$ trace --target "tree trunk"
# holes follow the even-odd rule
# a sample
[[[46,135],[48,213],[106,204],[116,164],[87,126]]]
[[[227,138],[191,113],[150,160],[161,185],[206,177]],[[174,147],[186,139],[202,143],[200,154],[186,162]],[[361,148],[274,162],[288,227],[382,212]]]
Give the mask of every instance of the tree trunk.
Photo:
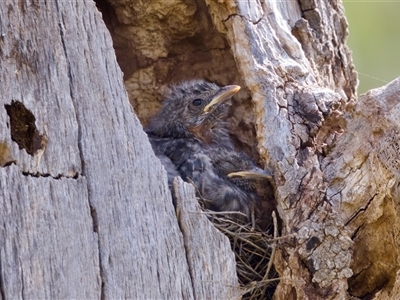
[[[3,299],[27,298],[32,299],[114,299],[119,298],[142,299],[191,299],[207,292],[219,298],[236,291],[234,263],[227,239],[221,241],[221,235],[203,222],[196,227],[187,226],[192,235],[199,237],[209,230],[209,242],[213,245],[214,239],[225,245],[221,250],[226,265],[222,266],[214,257],[208,257],[209,273],[228,269],[226,281],[231,285],[217,286],[192,282],[196,277],[187,259],[186,243],[176,217],[164,170],[156,158],[137,118],[132,112],[115,57],[110,36],[93,1],[14,2],[10,1],[1,3],[0,27],[2,108],[1,115],[2,162],[0,187],[1,217],[2,223],[0,251],[0,294]],[[192,188],[182,187],[187,202],[196,202]],[[190,254],[204,253],[204,249],[196,247]],[[201,280],[213,281],[206,274]]]
[[[166,173],[153,152],[142,127],[157,110],[167,85],[184,79],[203,78],[221,85],[238,84],[243,87],[230,112],[230,123],[241,148],[274,172],[274,198],[281,225],[280,238],[274,263],[281,279],[274,295],[274,299],[343,299],[353,297],[376,299],[396,299],[400,292],[398,279],[399,185],[399,80],[355,99],[357,80],[349,51],[346,46],[347,26],[341,3],[336,1],[311,1],[289,2],[185,0],[157,1],[101,0],[96,1],[3,1],[0,5],[0,67],[1,89],[0,166],[0,213],[3,226],[0,232],[0,298],[201,299],[232,299],[240,297],[234,258],[227,238],[216,230],[200,210],[192,187],[178,178],[173,182],[174,203],[168,187]]]

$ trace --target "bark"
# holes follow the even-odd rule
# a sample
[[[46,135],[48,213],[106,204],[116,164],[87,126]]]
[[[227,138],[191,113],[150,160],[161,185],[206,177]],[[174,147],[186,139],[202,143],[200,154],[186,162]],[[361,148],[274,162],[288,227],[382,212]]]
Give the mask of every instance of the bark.
[[[359,297],[367,295],[373,295],[379,291],[377,299],[398,298],[398,285],[397,274],[399,267],[399,241],[398,237],[399,227],[399,157],[399,96],[400,80],[397,79],[383,88],[373,90],[361,96],[356,104],[349,108],[349,112],[345,116],[348,122],[347,128],[334,150],[323,160],[322,165],[327,180],[330,184],[327,190],[327,196],[333,208],[340,216],[353,242],[353,259],[350,266],[354,275],[349,280],[349,292],[353,295]]]
[[[255,123],[259,126],[257,133],[260,153],[275,171],[277,208],[283,223],[282,234],[293,237],[282,244],[276,263],[277,268],[282,280],[275,294],[276,299],[317,299],[344,298],[347,293],[347,279],[353,274],[350,268],[352,242],[339,211],[333,210],[326,192],[329,185],[320,163],[334,145],[337,132],[342,129],[337,116],[341,113],[341,103],[349,102],[354,96],[356,80],[349,53],[343,42],[346,36],[346,24],[340,2],[299,3],[289,2],[286,7],[259,2],[248,6],[239,1],[236,8],[225,7],[226,14],[213,14],[218,29],[226,31],[240,69],[251,92],[255,113]],[[333,24],[331,28],[323,27],[323,24]],[[290,23],[284,21],[288,15]],[[218,7],[213,11],[224,10]]]
[[[94,3],[89,1],[49,1],[23,2],[5,1],[0,5],[0,22],[1,118],[2,164],[5,168],[0,168],[0,195],[2,228],[0,232],[0,294],[2,299],[28,298],[33,299],[112,299],[119,298],[142,299],[192,299],[197,291],[190,275],[193,271],[187,260],[183,236],[178,224],[164,169],[156,158],[137,118],[132,112],[123,83],[122,74],[117,64],[110,36]],[[209,285],[204,289],[213,295],[235,288],[233,283],[232,288]],[[210,271],[226,268],[209,256]],[[231,251],[220,250],[220,254],[226,256],[225,264],[234,265]],[[209,234],[210,243],[216,235],[220,244],[229,245],[227,239],[222,240],[216,232]],[[206,229],[199,226],[190,229],[194,236],[200,236]],[[188,202],[196,201],[193,193],[183,188]],[[226,273],[230,283],[237,275],[233,272]],[[211,281],[210,275],[204,274],[202,280]]]
[[[274,299],[343,299],[351,297],[386,299],[399,297],[398,262],[399,202],[399,80],[356,98],[357,77],[346,45],[347,25],[341,3],[336,1],[288,1],[284,2],[187,0],[156,1],[100,0],[95,4],[89,1],[3,1],[0,7],[0,78],[1,85],[0,130],[0,212],[3,225],[0,234],[0,298],[48,298],[223,299],[240,297],[233,257],[227,238],[218,232],[201,212],[191,187],[177,178],[174,183],[174,204],[168,187],[165,171],[154,155],[142,127],[158,108],[167,85],[184,79],[203,78],[221,84],[239,84],[244,88],[235,100],[229,119],[238,146],[274,172],[274,198],[281,225],[281,236],[274,262],[281,279],[274,295]]]

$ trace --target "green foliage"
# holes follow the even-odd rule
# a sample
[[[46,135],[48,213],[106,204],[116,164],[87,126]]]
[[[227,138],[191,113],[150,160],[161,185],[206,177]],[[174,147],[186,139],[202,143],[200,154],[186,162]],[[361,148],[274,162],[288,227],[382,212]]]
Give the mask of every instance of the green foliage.
[[[394,79],[400,75],[400,0],[390,1],[358,1],[344,0],[346,15],[349,25],[349,33],[348,44],[353,53],[353,58],[356,68],[359,73],[359,78],[360,84],[358,89],[358,93],[364,93],[370,89],[379,87]]]

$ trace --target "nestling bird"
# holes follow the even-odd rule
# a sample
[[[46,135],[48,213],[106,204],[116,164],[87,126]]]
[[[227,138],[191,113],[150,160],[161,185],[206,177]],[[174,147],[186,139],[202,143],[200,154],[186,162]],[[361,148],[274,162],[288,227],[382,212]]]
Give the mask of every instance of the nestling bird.
[[[257,207],[258,202],[261,200],[257,190],[257,185],[260,180],[269,180],[273,177],[271,173],[256,166],[252,160],[247,155],[225,147],[211,147],[199,152],[188,151],[193,154],[187,159],[177,168],[185,180],[191,179],[198,189],[201,196],[207,200],[205,207],[217,211],[234,211],[241,212],[246,217],[235,216],[236,219],[246,219],[254,221],[254,213]]]
[[[197,187],[201,196],[207,200],[206,207],[216,211],[234,211],[242,213],[244,217],[236,217],[243,219],[251,219],[251,215],[260,199],[257,189],[260,179],[271,179],[271,173],[258,168],[252,160],[243,153],[235,151],[229,136],[225,118],[228,112],[230,104],[229,100],[241,87],[233,85],[220,88],[215,84],[202,81],[190,81],[174,87],[158,113],[153,119],[146,130],[153,148],[167,170],[170,185],[177,171],[186,182],[190,179]]]
[[[218,171],[214,168],[210,157],[204,153],[200,152],[192,155],[179,169],[183,178],[187,181],[191,180],[197,188],[200,196],[205,200],[205,207],[215,211],[221,211],[238,212],[243,214],[243,216],[238,215],[234,217],[238,219],[246,219],[250,217],[251,213],[251,208],[256,200],[255,195],[248,193],[223,176],[219,175]]]
[[[228,112],[231,97],[240,90],[240,87],[235,85],[220,87],[215,84],[200,80],[195,80],[182,83],[172,88],[169,95],[164,101],[161,110],[154,116],[146,130],[153,149],[164,165],[168,173],[169,182],[171,185],[173,179],[176,174],[169,161],[178,166],[194,152],[202,151],[203,145],[224,145],[227,147],[233,148],[225,122],[225,118]]]
[[[227,113],[230,105],[228,100],[241,89],[236,85],[220,87],[215,84],[200,80],[194,80],[183,83],[172,88],[170,94],[164,101],[161,109],[151,121],[146,131],[150,136],[166,138],[196,138],[206,144],[222,144],[231,147],[231,143],[228,131],[223,120]]]
[[[271,214],[275,207],[273,193],[273,189],[271,184],[273,175],[271,171],[261,169],[255,165],[252,159],[243,153],[237,152],[237,154],[230,154],[228,160],[226,160],[224,151],[219,151],[215,158],[216,164],[220,166],[219,169],[226,174],[230,181],[242,189],[245,190],[248,195],[253,195],[255,200],[250,212],[255,214],[251,215],[252,227],[253,230],[255,227],[255,218],[259,227],[264,231],[270,227],[271,223]]]

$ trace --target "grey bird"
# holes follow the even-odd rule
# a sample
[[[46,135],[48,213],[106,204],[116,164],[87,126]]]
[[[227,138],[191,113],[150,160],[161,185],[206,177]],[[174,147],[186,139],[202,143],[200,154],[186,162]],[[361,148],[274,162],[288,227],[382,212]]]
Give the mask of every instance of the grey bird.
[[[220,176],[218,172],[213,166],[212,162],[209,156],[202,152],[193,154],[179,169],[183,179],[187,181],[191,181],[197,188],[198,195],[204,200],[204,207],[211,210],[222,212],[237,212],[233,219],[239,219],[246,220],[250,218],[252,205],[255,203],[256,199],[253,194],[248,193],[223,176]]]
[[[159,112],[154,116],[146,130],[154,151],[163,164],[168,174],[169,185],[172,185],[172,181],[177,172],[173,165],[178,166],[194,152],[201,151],[202,145],[224,145],[227,147],[233,148],[224,119],[228,112],[231,97],[239,91],[240,87],[236,85],[232,85],[220,87],[215,84],[200,80],[193,80],[182,83],[171,88],[169,96],[164,100],[163,105]]]
[[[174,178],[179,171],[180,166],[193,155],[196,153],[200,153],[204,151],[208,148],[208,146],[193,138],[170,138],[168,137],[164,138],[149,136],[149,140],[156,155],[160,159],[164,166],[168,174],[169,180]]]
[[[163,163],[168,173],[169,184],[171,185],[177,170],[182,178],[186,181],[191,181],[198,188],[198,195],[205,199],[205,208],[218,211],[240,212],[236,215],[232,215],[233,219],[250,220],[254,222],[255,216],[259,217],[260,213],[257,208],[262,200],[258,192],[258,185],[263,182],[272,178],[272,173],[257,167],[251,158],[244,154],[223,146],[219,147],[206,145],[195,139],[184,139],[152,138],[151,141],[156,152],[161,153],[173,163]]]
[[[245,154],[223,147],[215,147],[205,149],[201,152],[194,153],[177,168],[185,180],[190,179],[197,186],[199,194],[202,198],[206,199],[205,207],[217,211],[238,212],[242,214],[233,215],[234,219],[251,220],[254,228],[255,217],[262,214],[256,210],[260,207],[261,196],[258,193],[257,185],[262,181],[269,180],[272,178],[272,173],[264,170],[256,166],[252,159]]]
[[[244,154],[239,153],[236,155],[230,153],[229,162],[224,161],[223,157],[216,165],[223,165],[222,169],[232,183],[246,191],[247,194],[252,196],[255,200],[251,207],[251,213],[252,229],[254,229],[256,221],[259,228],[263,231],[270,229],[271,225],[271,215],[275,207],[272,182],[273,175],[271,171],[258,168],[250,157]],[[222,156],[223,152],[219,151],[218,155]]]
[[[208,200],[205,207],[217,211],[240,212],[244,217],[237,216],[237,218],[250,219],[260,198],[257,192],[257,185],[261,179],[270,179],[272,174],[257,167],[253,161],[245,154],[235,151],[229,136],[225,120],[230,104],[229,100],[241,87],[232,85],[221,88],[214,84],[203,81],[189,81],[177,86],[173,87],[168,98],[164,101],[161,109],[151,121],[146,131],[155,152],[166,168],[170,186],[177,171],[185,181],[190,180],[196,185],[201,196]]]
[[[239,91],[240,87],[236,85],[231,85],[220,87],[218,85],[201,80],[195,80],[182,83],[172,88],[169,95],[163,102],[162,109],[154,116],[146,130],[149,135],[154,137],[169,138],[195,138],[208,145],[214,144],[223,145],[231,147],[231,143],[228,131],[224,123],[224,119],[229,109],[231,97]]]

